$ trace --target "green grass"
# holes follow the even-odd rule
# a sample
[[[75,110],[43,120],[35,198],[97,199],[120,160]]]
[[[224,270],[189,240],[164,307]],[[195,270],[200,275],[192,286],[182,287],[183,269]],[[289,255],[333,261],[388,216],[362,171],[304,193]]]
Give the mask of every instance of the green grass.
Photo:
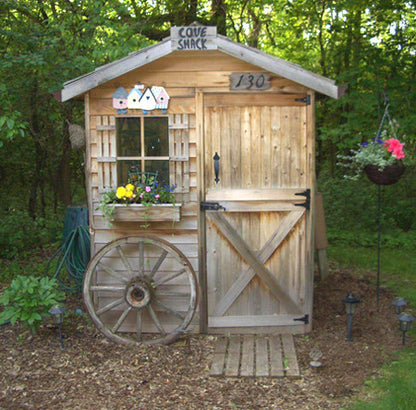
[[[368,402],[360,401],[352,404],[348,409],[357,410],[407,410],[416,409],[416,352],[411,348],[406,348],[397,355],[397,360],[383,367],[379,378],[367,382],[366,393],[371,397],[376,397]],[[404,297],[409,301],[409,311],[415,315],[416,301],[416,252],[413,248],[406,249],[381,249],[381,264],[380,275],[382,284],[396,291],[397,295]],[[355,247],[344,245],[333,245],[328,248],[328,258],[344,265],[357,267],[366,270],[377,271],[377,248]],[[415,330],[409,333],[414,336]]]
[[[381,249],[381,255],[380,276],[381,284],[393,289],[401,296],[406,298],[411,306],[416,307],[416,251],[412,250],[385,249]],[[343,245],[333,245],[328,247],[328,258],[344,265],[357,267],[366,270],[377,271],[377,248],[354,247]]]
[[[378,398],[369,402],[359,401],[348,408],[351,410],[407,410],[416,409],[416,353],[410,349],[406,349],[400,353],[397,361],[392,362],[389,366],[385,366],[382,370],[382,376],[374,381],[367,383],[371,392],[376,394]]]

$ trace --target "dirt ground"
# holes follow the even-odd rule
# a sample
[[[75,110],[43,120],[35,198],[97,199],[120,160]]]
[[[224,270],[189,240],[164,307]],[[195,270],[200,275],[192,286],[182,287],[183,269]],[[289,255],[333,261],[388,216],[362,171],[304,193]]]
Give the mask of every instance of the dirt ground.
[[[301,379],[241,378],[215,378],[208,375],[216,336],[192,336],[190,348],[180,341],[169,346],[130,348],[112,344],[93,327],[86,314],[67,313],[63,327],[65,350],[61,351],[57,329],[46,323],[34,337],[17,326],[0,326],[0,408],[5,409],[93,409],[217,409],[230,408],[253,409],[335,409],[347,406],[353,396],[358,394],[365,380],[376,376],[382,364],[389,361],[402,346],[397,321],[390,304],[395,295],[381,287],[380,301],[377,308],[374,275],[332,267],[332,275],[315,287],[313,330],[310,334],[294,337],[302,375]],[[350,291],[362,301],[353,322],[353,342],[346,342],[346,315],[341,301]],[[318,370],[310,368],[309,352],[317,348],[322,351],[322,367]],[[66,308],[85,310],[78,296],[70,300]],[[411,339],[407,344],[416,344]]]

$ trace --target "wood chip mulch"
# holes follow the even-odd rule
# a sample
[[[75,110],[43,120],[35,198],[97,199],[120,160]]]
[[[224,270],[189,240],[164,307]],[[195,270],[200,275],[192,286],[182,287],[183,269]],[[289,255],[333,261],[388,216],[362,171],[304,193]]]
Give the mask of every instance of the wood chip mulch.
[[[381,288],[380,301],[377,307],[374,275],[332,267],[332,274],[315,288],[313,330],[310,334],[294,337],[302,375],[301,379],[243,378],[210,377],[209,372],[216,336],[192,335],[190,347],[180,341],[168,346],[144,346],[134,349],[117,345],[109,341],[94,328],[86,314],[67,313],[63,327],[65,350],[61,352],[57,328],[45,324],[36,335],[32,336],[20,327],[7,325],[0,327],[0,409],[11,409],[217,409],[233,408],[250,409],[335,409],[343,407],[359,392],[366,379],[376,376],[382,364],[388,362],[401,347],[401,337],[391,303],[394,296],[388,289]],[[353,321],[353,342],[346,342],[346,317],[341,299],[347,296],[349,291],[362,300]],[[323,366],[317,370],[311,369],[309,353],[314,349],[321,349]],[[68,301],[67,308],[85,310],[79,296]],[[408,339],[408,344],[415,344],[413,340]]]

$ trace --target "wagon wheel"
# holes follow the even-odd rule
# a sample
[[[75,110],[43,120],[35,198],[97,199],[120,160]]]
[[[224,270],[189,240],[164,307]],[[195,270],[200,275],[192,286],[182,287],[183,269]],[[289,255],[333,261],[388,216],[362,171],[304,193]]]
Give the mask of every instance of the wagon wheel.
[[[187,258],[174,246],[168,242],[152,235],[136,235],[118,239],[107,244],[91,260],[85,273],[83,287],[83,296],[88,312],[98,329],[114,342],[127,345],[152,344],[163,344],[173,340],[185,330],[193,318],[197,304],[197,285],[195,273]]]

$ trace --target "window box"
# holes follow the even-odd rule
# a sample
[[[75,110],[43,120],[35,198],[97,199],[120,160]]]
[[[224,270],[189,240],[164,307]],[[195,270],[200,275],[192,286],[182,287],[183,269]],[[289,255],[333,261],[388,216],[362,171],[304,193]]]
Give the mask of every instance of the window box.
[[[174,204],[158,204],[147,206],[140,204],[115,204],[114,208],[113,221],[116,222],[137,222],[160,221],[170,221],[176,222],[180,221],[180,213],[181,203],[176,203]]]

